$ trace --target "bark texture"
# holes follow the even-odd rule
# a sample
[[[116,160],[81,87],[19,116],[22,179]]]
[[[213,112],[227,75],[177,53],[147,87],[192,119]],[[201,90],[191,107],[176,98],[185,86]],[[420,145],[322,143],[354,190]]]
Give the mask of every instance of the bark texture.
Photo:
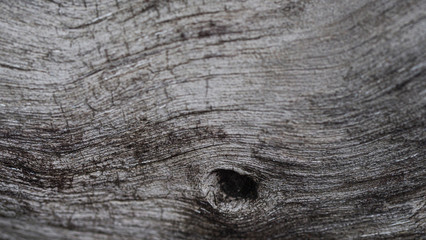
[[[0,0],[0,239],[289,239],[325,238],[329,239],[424,238],[426,224],[426,143],[426,0],[232,0],[137,0]]]

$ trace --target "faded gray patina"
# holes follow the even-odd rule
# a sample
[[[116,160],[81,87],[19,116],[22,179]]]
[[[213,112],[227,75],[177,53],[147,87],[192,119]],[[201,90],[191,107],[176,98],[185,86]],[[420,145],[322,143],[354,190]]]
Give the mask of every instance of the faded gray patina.
[[[256,239],[329,238],[341,239],[364,238],[423,238],[426,226],[426,132],[426,1],[422,0],[244,0],[145,1],[115,0],[0,0],[0,239]]]

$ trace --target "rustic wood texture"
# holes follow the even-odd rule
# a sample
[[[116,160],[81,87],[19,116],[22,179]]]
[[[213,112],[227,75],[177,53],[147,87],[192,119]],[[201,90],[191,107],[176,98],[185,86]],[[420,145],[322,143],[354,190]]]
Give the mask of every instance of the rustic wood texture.
[[[332,238],[337,239],[424,238],[426,223],[426,163],[425,159],[426,87],[426,0],[290,0],[274,1],[252,0],[168,0],[69,0],[0,0],[0,239],[283,239]]]

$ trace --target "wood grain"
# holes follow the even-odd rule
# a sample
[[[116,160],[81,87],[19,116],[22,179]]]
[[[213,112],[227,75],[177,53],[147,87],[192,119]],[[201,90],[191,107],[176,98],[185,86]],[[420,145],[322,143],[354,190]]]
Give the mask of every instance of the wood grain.
[[[280,1],[240,0],[143,0],[134,1],[122,0],[2,0],[0,6],[0,239],[350,239],[421,239],[425,237],[426,217],[425,127],[426,123],[426,2],[421,0],[286,0]]]

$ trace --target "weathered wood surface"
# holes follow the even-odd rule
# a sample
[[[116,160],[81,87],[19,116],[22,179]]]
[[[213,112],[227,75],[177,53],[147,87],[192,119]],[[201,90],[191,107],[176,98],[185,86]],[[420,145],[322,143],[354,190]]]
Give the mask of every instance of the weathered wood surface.
[[[322,238],[423,238],[425,233],[426,171],[425,157],[426,89],[426,1],[422,0],[289,0],[275,1],[251,0],[140,1],[120,0],[1,0],[0,8],[0,239],[119,239]]]

